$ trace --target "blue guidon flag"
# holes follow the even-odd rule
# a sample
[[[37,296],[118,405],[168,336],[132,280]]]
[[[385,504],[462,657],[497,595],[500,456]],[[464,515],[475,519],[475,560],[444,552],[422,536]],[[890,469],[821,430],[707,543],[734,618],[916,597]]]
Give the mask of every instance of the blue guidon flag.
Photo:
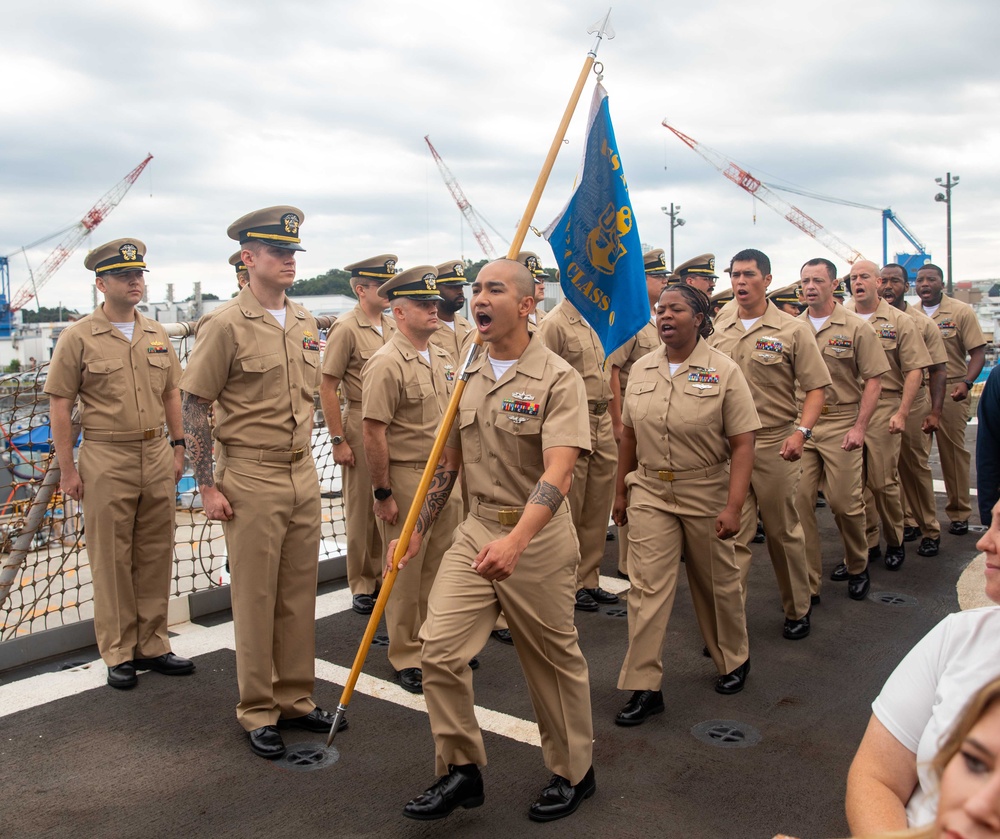
[[[577,186],[564,209],[545,231],[559,267],[562,289],[598,335],[607,356],[633,336],[650,320],[641,242],[630,203],[627,184],[610,117],[606,90],[599,83],[595,89],[588,122],[585,154]]]

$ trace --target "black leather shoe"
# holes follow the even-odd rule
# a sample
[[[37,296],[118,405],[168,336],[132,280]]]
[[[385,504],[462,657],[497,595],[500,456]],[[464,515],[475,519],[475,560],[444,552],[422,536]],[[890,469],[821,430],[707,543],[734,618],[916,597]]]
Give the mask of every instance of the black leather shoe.
[[[821,597],[818,593],[816,594],[811,594],[810,598],[811,606],[820,605],[821,603]]]
[[[374,609],[375,600],[373,596],[369,594],[359,594],[352,597],[352,608],[355,613],[362,615],[370,615]]]
[[[664,712],[664,704],[661,690],[636,690],[623,708],[615,717],[615,724],[622,726],[634,726],[643,723],[649,716]]]
[[[599,587],[582,590],[589,594],[593,600],[600,604],[608,605],[618,603],[620,599],[618,595],[607,591]]]
[[[717,693],[728,695],[740,692],[744,687],[750,668],[750,663],[748,658],[745,662],[728,674],[721,675],[716,679],[715,689]]]
[[[396,674],[402,688],[410,693],[419,694],[423,694],[422,681],[422,670],[419,668],[405,668]]]
[[[835,582],[842,582],[848,580],[849,574],[846,563],[840,563],[831,573],[829,579]]]
[[[480,663],[477,657],[473,657],[468,664],[469,668],[474,671],[478,669],[480,665]]]
[[[474,763],[460,766],[449,766],[449,774],[437,779],[432,786],[404,806],[403,815],[409,818],[419,820],[433,820],[443,818],[460,806],[466,809],[481,806],[484,802],[484,794],[482,778],[479,768]]]
[[[581,589],[576,592],[575,610],[590,612],[595,612],[599,611],[599,605],[589,593],[587,589]]]
[[[513,645],[512,637],[509,629],[498,629],[491,632],[492,637],[499,642],[508,645]]]
[[[332,727],[335,715],[324,710],[317,706],[308,714],[292,718],[279,718],[277,725],[278,729],[296,728],[319,733],[328,733]],[[343,731],[348,728],[348,721],[344,716],[339,723],[337,731]]]
[[[766,535],[762,523],[758,522],[755,534],[752,539],[752,542],[756,544],[763,544],[766,540]]]
[[[785,619],[783,630],[783,638],[790,640],[800,640],[806,638],[810,633],[811,628],[810,619],[810,611],[800,619]]]
[[[815,508],[819,509],[827,507],[827,503],[825,497],[820,491],[817,495],[815,503]]]
[[[919,556],[928,557],[936,556],[939,554],[940,540],[939,538],[924,537],[916,551]]]
[[[969,531],[968,520],[963,521],[952,521],[949,528],[949,533],[953,535],[966,535]]]
[[[170,652],[154,658],[137,658],[132,661],[137,670],[150,670],[167,675],[186,675],[192,673],[195,669],[195,664],[190,660],[178,656]]]
[[[571,785],[567,779],[555,774],[529,809],[529,819],[539,822],[545,822],[557,820],[574,813],[583,800],[592,796],[596,790],[596,782],[592,766],[578,785]]]
[[[848,594],[851,599],[860,601],[866,597],[870,589],[870,576],[867,569],[859,574],[849,576],[848,583]]]
[[[877,545],[868,549],[868,561],[871,562],[875,561],[881,558],[882,554],[880,546]]]
[[[630,580],[630,579],[629,575],[625,572],[618,570],[617,573],[617,577],[620,579],[626,580]]]
[[[135,666],[130,662],[125,662],[108,668],[107,683],[109,686],[120,689],[129,689],[135,687],[138,682]]]
[[[252,730],[248,734],[251,749],[255,755],[268,759],[276,759],[282,757],[285,753],[285,745],[275,725],[269,725]]]
[[[891,571],[898,571],[902,565],[905,559],[905,549],[903,545],[895,546],[889,545],[886,549],[884,562],[887,569]]]
[[[911,526],[904,526],[904,531],[903,538],[904,542],[911,542],[916,540],[921,537],[922,533],[921,529],[919,527]]]

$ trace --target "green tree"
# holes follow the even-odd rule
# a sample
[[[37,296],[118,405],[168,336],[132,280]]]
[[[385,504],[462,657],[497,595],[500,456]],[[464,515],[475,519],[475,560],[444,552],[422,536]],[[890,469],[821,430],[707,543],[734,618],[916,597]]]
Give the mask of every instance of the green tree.
[[[212,293],[202,293],[201,297],[203,301],[208,300],[218,300],[221,298],[219,296]],[[194,300],[194,295],[191,295],[180,302],[189,302]]]
[[[71,316],[75,317],[79,317],[80,313],[75,310],[64,307],[40,307],[36,310],[30,309],[21,309],[22,321],[26,323],[55,322],[66,320]]]
[[[330,295],[338,294],[352,296],[349,272],[338,269],[331,269],[325,273],[311,278],[307,278],[295,281],[288,291],[289,296],[295,297],[299,296]]]

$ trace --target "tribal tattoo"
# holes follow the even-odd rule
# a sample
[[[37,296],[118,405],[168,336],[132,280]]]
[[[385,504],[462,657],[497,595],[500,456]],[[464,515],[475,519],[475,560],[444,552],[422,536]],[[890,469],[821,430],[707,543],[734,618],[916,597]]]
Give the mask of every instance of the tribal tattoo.
[[[527,504],[537,504],[546,507],[555,515],[565,496],[557,487],[540,479],[527,500]]]
[[[423,534],[431,527],[450,496],[453,487],[457,479],[458,471],[447,471],[443,466],[439,466],[432,479],[423,505],[415,527],[416,532]]]
[[[185,437],[188,455],[193,465],[195,477],[200,488],[214,487],[211,435],[209,421],[210,403],[200,401],[199,397],[185,392],[182,409]]]

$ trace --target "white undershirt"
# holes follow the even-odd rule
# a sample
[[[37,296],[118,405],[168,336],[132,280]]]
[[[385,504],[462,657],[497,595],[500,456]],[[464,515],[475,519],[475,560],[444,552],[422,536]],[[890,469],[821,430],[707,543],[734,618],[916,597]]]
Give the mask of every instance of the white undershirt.
[[[867,321],[875,314],[875,312],[867,313],[856,312],[855,313],[860,317]]]
[[[383,330],[381,326],[382,325],[377,325],[373,324],[372,327],[381,337],[383,334]]]
[[[283,329],[285,325],[286,311],[284,307],[280,308],[282,309],[276,310],[266,309],[266,311],[272,315],[278,322]]]
[[[682,365],[682,363],[672,363],[668,362],[671,378],[675,375],[677,371]]]
[[[507,360],[497,360],[489,356],[489,360],[493,369],[496,381],[499,381],[504,374],[516,363],[517,359]]]
[[[441,323],[450,328],[454,332],[456,329],[456,325],[454,321],[446,321],[442,320]]]
[[[759,317],[749,319],[740,319],[743,325],[745,330],[748,331],[762,318]]]
[[[925,305],[922,305],[923,310],[927,316],[932,317],[936,314],[941,304],[939,304],[929,307]]]
[[[418,354],[430,365],[430,355],[429,350],[417,350]]]
[[[134,320],[120,323],[116,322],[111,323],[115,327],[131,342],[133,335],[134,325],[135,321]]]
[[[809,318],[816,332],[820,331],[825,324],[828,320],[829,316],[819,318],[815,318],[810,315]]]

